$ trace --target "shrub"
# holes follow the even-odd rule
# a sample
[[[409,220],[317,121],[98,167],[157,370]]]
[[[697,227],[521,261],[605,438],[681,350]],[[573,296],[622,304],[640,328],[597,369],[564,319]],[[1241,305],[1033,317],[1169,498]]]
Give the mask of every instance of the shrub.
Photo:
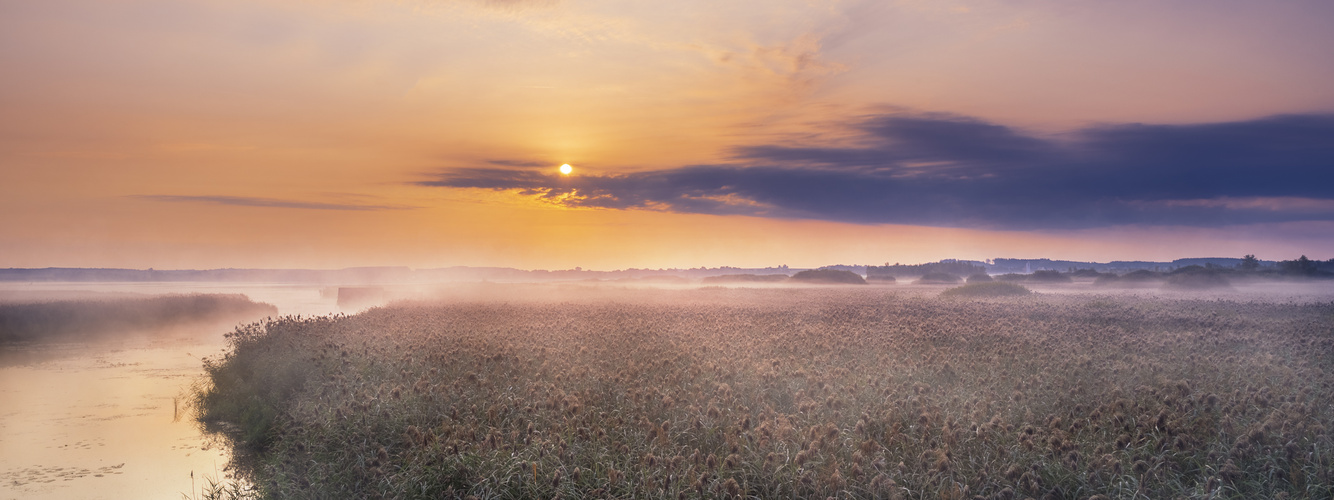
[[[801,281],[812,283],[849,284],[866,284],[866,281],[859,275],[850,271],[830,269],[819,269],[797,272],[791,279]]]
[[[1027,282],[1040,283],[1070,283],[1073,281],[1070,277],[1063,274],[1058,271],[1050,270],[1039,270],[1031,274],[1028,278]]]
[[[1029,276],[1025,274],[1011,273],[1003,274],[994,277],[994,279],[998,281],[1011,282],[1022,282],[1027,280]]]
[[[923,275],[915,283],[922,284],[954,284],[960,282],[961,278],[953,274],[938,272],[934,272]]]
[[[942,292],[941,295],[948,297],[990,297],[1019,296],[1028,295],[1032,293],[1029,289],[1021,285],[1013,283],[990,281],[992,282],[982,282],[972,283],[959,287],[949,289]]]
[[[1137,270],[1120,276],[1113,274],[1105,274],[1094,280],[1094,284],[1098,286],[1133,287],[1141,287],[1153,285],[1157,283],[1162,279],[1162,275],[1153,271],[1143,270]]]
[[[1071,277],[1080,278],[1095,278],[1105,275],[1093,269],[1078,269],[1069,274]]]
[[[979,273],[971,275],[967,278],[966,282],[970,284],[974,283],[978,283],[991,282],[995,281],[989,274],[983,273]]]
[[[1220,273],[1201,269],[1193,271],[1170,275],[1164,284],[1164,288],[1180,290],[1204,290],[1231,289],[1230,282]]]
[[[1157,280],[1162,278],[1162,274],[1152,271],[1142,269],[1127,273],[1124,275],[1120,276],[1121,279],[1129,281],[1150,281]]]

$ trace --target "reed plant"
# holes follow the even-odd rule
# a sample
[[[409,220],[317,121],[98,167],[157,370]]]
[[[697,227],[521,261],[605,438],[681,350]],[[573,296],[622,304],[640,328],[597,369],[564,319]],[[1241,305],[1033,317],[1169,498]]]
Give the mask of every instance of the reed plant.
[[[506,303],[402,304],[345,317],[276,319],[237,330],[227,356],[211,361],[197,400],[204,421],[230,423],[239,445],[253,451],[244,463],[258,498],[880,498],[976,499],[1067,498],[1330,498],[1334,493],[1334,396],[1334,305],[1099,296],[1034,296],[1012,299],[960,300],[863,288],[733,289],[627,293],[616,300]]]

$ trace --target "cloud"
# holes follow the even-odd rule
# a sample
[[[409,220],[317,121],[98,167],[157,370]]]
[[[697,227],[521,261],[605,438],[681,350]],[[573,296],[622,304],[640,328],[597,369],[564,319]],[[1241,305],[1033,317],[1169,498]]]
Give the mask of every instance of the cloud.
[[[698,45],[698,49],[710,57],[719,65],[738,69],[749,78],[757,81],[777,83],[778,87],[799,91],[806,91],[815,87],[823,78],[846,71],[847,67],[840,63],[827,60],[822,50],[821,36],[810,32],[791,39],[766,45],[752,43],[742,47],[735,47]]]
[[[492,165],[508,167],[535,168],[548,168],[554,165],[553,163],[549,162],[529,160],[511,159],[490,159],[485,162]]]
[[[1334,130],[1334,115],[1285,115],[1238,122],[1177,125],[1116,124],[1091,127],[1055,137],[1040,137],[1006,126],[960,115],[893,113],[865,117],[848,125],[854,133],[850,145],[749,145],[732,148],[728,163],[642,172],[564,177],[543,171],[485,167],[446,170],[417,185],[511,191],[562,206],[813,219],[872,224],[883,223],[1002,229],[1073,229],[1128,225],[1178,225],[1204,227],[1298,221],[1334,221]]]
[[[403,205],[379,205],[367,204],[310,202],[267,198],[231,196],[188,196],[166,195],[136,195],[131,198],[162,202],[211,204],[235,206],[276,208],[310,209],[315,210],[361,211],[400,210],[417,208]]]

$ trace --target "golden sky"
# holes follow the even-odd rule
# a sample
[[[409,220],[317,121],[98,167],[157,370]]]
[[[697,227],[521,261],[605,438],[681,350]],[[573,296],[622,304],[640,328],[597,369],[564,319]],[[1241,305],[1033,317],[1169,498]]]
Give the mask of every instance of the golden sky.
[[[1318,186],[1334,169],[1327,146],[1282,138],[1320,136],[1334,110],[1334,5],[1326,2],[1154,1],[709,1],[647,2],[538,0],[227,0],[0,0],[0,267],[325,268],[371,265],[590,268],[870,264],[955,258],[1038,257],[1085,260],[1166,260],[1190,256],[1334,257],[1334,191]],[[1040,163],[1044,173],[1080,168],[1098,175],[1032,174],[1004,185],[966,183],[967,179],[1005,178]],[[986,192],[1038,184],[1056,178],[1038,203]],[[869,187],[925,193],[922,207],[884,201]],[[1240,177],[1272,170],[1307,180],[1254,187]],[[1143,164],[1167,164],[1172,182],[1162,183]],[[1211,145],[1246,144],[1221,160]],[[1127,175],[1144,184],[1102,190]],[[564,162],[575,168],[568,179],[555,171]]]

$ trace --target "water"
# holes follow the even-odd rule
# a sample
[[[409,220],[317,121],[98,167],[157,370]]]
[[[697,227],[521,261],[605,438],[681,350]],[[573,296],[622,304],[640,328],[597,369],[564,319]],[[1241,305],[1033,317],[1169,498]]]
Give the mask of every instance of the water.
[[[226,445],[203,433],[183,403],[189,387],[202,375],[202,357],[220,354],[225,347],[224,336],[235,324],[213,324],[174,330],[165,335],[128,335],[109,340],[0,348],[0,500],[57,498],[170,499],[192,498],[208,481],[226,478],[230,453]],[[341,312],[333,298],[322,294],[317,286],[208,284],[45,283],[0,285],[0,300],[14,300],[19,297],[56,298],[117,295],[157,295],[169,293],[244,293],[253,300],[277,305],[280,315],[320,315]]]

